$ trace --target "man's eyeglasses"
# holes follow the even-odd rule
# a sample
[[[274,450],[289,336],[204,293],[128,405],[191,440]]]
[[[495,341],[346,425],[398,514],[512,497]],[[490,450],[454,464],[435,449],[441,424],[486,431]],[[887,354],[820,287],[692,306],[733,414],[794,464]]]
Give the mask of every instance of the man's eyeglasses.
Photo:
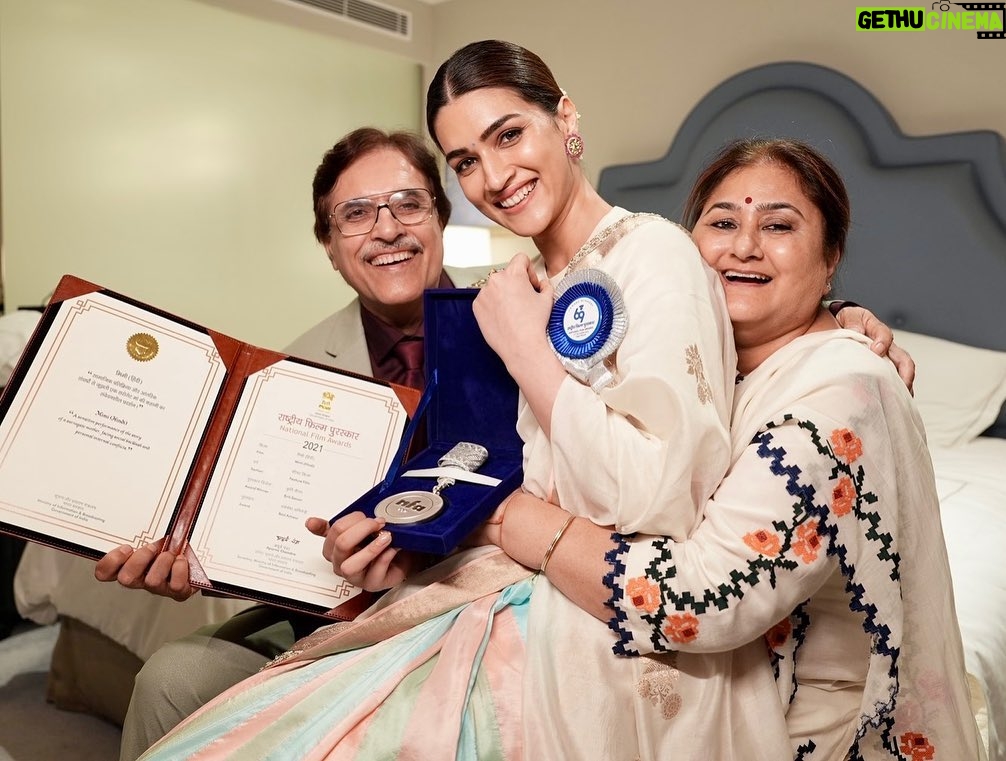
[[[375,226],[381,209],[386,207],[394,218],[402,224],[408,226],[420,224],[430,219],[433,215],[435,198],[428,190],[421,188],[398,190],[390,195],[384,194],[347,200],[335,206],[329,216],[343,236],[355,236],[370,233]],[[374,199],[388,197],[384,203],[377,203]]]

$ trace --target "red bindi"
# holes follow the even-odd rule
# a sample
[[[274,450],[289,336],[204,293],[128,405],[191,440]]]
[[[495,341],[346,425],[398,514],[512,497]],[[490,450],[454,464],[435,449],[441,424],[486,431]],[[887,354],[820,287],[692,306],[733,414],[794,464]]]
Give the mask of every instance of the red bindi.
[[[748,204],[752,203],[752,198],[750,197],[746,197],[745,199],[745,203]]]

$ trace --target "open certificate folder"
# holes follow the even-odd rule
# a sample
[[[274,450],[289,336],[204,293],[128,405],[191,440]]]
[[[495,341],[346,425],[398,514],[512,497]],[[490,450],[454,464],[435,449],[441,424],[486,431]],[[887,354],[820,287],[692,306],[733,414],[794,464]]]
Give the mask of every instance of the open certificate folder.
[[[419,396],[410,389],[350,374],[242,343],[68,275],[62,279],[0,401],[0,530],[96,559],[120,544],[139,545],[167,536],[169,549],[189,554],[191,584],[338,618],[352,618],[370,597],[336,575],[321,554],[322,541],[303,527],[308,515],[328,516],[349,504],[382,478],[400,445],[407,415]]]

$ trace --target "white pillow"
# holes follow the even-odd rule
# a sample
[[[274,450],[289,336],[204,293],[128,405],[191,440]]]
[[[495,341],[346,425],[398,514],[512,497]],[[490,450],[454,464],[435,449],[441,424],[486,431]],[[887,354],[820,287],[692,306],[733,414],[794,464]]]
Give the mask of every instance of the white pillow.
[[[1006,401],[1006,353],[974,347],[926,335],[895,330],[895,342],[911,355],[917,366],[917,373],[914,385],[914,396],[926,429],[928,442],[939,446],[956,446],[974,440],[996,420]]]

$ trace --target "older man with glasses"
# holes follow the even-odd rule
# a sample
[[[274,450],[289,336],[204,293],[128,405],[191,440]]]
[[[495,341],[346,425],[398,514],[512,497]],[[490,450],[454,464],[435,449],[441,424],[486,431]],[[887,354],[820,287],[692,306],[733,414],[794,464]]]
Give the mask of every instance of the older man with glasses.
[[[290,354],[362,374],[421,388],[423,384],[423,290],[469,284],[487,273],[484,269],[446,271],[443,265],[443,232],[452,211],[440,178],[438,161],[418,136],[402,132],[386,133],[370,127],[349,133],[325,154],[313,181],[314,231],[333,266],[358,295],[347,305],[295,340],[287,349]],[[120,754],[121,761],[131,761],[199,706],[263,666],[267,661],[328,620],[259,604],[229,619],[162,646],[140,669],[125,719]],[[158,543],[135,550],[123,546],[107,554],[96,564],[96,578],[182,600],[192,596],[186,559],[159,553]],[[314,512],[336,512],[338,505],[317,505]]]

